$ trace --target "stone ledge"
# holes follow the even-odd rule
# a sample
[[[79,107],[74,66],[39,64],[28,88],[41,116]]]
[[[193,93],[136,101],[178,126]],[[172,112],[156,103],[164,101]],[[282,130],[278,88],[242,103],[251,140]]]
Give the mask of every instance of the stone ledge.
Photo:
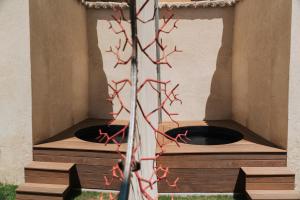
[[[159,4],[159,8],[166,8],[170,9],[177,8],[206,8],[225,7],[229,7],[233,6],[238,2],[242,0],[206,0],[190,1],[186,1],[180,0],[177,2],[160,2]],[[106,1],[85,0],[81,0],[82,4],[84,5],[88,8],[94,9],[107,8],[128,8],[128,4],[126,2]]]

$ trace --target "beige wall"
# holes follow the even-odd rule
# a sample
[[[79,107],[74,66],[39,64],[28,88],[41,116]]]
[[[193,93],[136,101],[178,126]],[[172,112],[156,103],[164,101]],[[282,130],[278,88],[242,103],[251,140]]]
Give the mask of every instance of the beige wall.
[[[290,47],[291,6],[291,0],[263,0],[257,1],[249,0],[245,0],[236,5],[233,53],[233,76],[232,81],[233,85],[232,96],[232,101],[233,119],[239,122],[273,143],[282,147],[286,148],[287,144],[288,112],[288,87],[289,69]]]
[[[32,83],[33,117],[33,141],[36,143],[48,138],[84,119],[87,118],[88,106],[88,69],[87,46],[86,23],[86,15],[85,8],[81,5],[79,1],[73,0],[64,1],[60,0],[30,0],[30,18],[31,40]]]
[[[300,140],[300,86],[299,88],[300,82],[300,38],[300,20],[299,22],[300,16],[300,2],[297,0],[293,0],[292,13],[292,29],[291,52],[290,69],[289,92],[289,115],[288,130],[289,128],[288,135],[288,166],[296,172],[297,172],[296,179],[296,186],[297,190],[300,190],[300,153],[299,155]]]
[[[178,92],[183,101],[183,105],[177,104],[171,109],[181,114],[176,119],[183,120],[224,119],[229,119],[231,116],[231,72],[232,38],[234,12],[233,8],[185,9],[175,9],[176,18],[180,19],[178,26],[179,28],[169,35],[163,35],[164,41],[170,48],[176,44],[183,53],[179,53],[169,58],[170,62],[173,66],[173,70],[163,65],[162,70],[162,79],[172,80],[174,84],[179,83],[180,85]],[[89,63],[90,76],[89,83],[90,89],[89,99],[90,104],[89,111],[90,116],[100,118],[105,118],[109,117],[108,112],[117,110],[118,106],[112,106],[105,101],[108,93],[107,82],[114,80],[118,80],[129,77],[129,66],[113,69],[115,62],[114,56],[106,52],[110,45],[116,45],[119,39],[108,29],[108,24],[106,20],[111,20],[111,10],[107,9],[100,10],[88,10]],[[124,97],[128,104],[129,91],[127,90]],[[119,118],[126,119],[128,115],[123,115]],[[164,9],[160,15],[167,14]],[[125,57],[129,55],[129,52],[125,52]]]
[[[179,120],[226,119],[230,119],[231,115],[231,78],[232,44],[233,24],[234,10],[230,7],[225,8],[219,8],[175,9],[174,12],[179,20],[177,29],[172,34],[164,36],[165,43],[171,48],[175,45],[184,52],[176,54],[168,59],[173,66],[173,70],[165,66],[162,69],[162,79],[168,80],[172,80],[173,85],[179,83],[179,96],[183,101],[183,105],[177,104],[172,109],[180,114],[177,118]],[[166,13],[164,9],[162,15]]]
[[[0,53],[1,57],[0,64],[0,182],[18,183],[23,181],[23,168],[31,159],[32,138],[35,144],[48,138],[88,117],[109,118],[108,112],[117,111],[118,105],[113,106],[106,102],[108,95],[108,81],[129,78],[129,65],[112,69],[115,62],[114,56],[106,52],[110,45],[117,45],[118,39],[108,28],[107,20],[111,20],[111,9],[87,10],[76,1],[48,0],[12,0],[0,1]],[[232,118],[281,147],[287,147],[288,113],[288,100],[291,0],[269,0],[242,0],[235,8],[178,9],[174,10],[179,21],[178,28],[172,34],[164,36],[164,43],[171,47],[176,44],[183,52],[169,58],[173,68],[162,67],[162,78],[180,84],[178,92],[184,104],[174,106],[173,110],[179,113],[178,120],[227,119]],[[291,73],[296,75],[290,79],[289,164],[293,169],[298,169],[299,156],[297,152],[298,136],[297,93],[297,44],[291,47],[294,58],[291,62]],[[128,106],[129,90],[125,90],[123,96]],[[123,114],[119,119],[127,119],[129,115]],[[131,52],[125,51],[124,56],[129,56]],[[297,36],[296,27],[293,34]],[[166,14],[164,9],[161,14]]]
[[[116,59],[113,54],[106,52],[111,46],[114,47],[118,44],[119,37],[114,34],[109,28],[109,21],[113,22],[111,16],[113,13],[111,9],[102,9],[98,10],[92,9],[87,9],[87,22],[89,54],[89,116],[95,118],[102,118],[106,119],[112,117],[107,113],[114,111],[118,111],[119,106],[116,101],[113,107],[107,100],[109,91],[108,88],[108,84],[113,80],[118,81],[129,77],[130,73],[130,63],[125,66],[120,66],[114,69]],[[129,109],[128,101],[130,92],[129,88],[125,88],[124,93],[120,94],[125,101],[125,102]],[[128,58],[130,55],[130,50],[129,48],[122,54],[122,58]],[[122,113],[119,119],[128,119],[128,114]],[[127,30],[130,28],[129,24],[124,24]],[[114,22],[115,27],[118,31],[118,28]]]
[[[30,58],[29,13],[29,9],[28,0],[2,0],[0,3],[0,75],[0,183],[13,183],[17,184],[23,181],[24,171],[24,165],[28,164],[32,158],[32,132],[31,125],[32,121],[31,114],[31,81]]]

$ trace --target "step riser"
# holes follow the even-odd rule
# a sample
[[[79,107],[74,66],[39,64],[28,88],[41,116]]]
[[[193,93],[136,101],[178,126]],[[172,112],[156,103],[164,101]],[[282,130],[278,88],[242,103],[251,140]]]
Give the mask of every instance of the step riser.
[[[286,198],[282,197],[281,199],[281,197],[277,198],[250,198],[248,195],[247,200],[299,200],[299,198]]]
[[[294,190],[295,186],[294,181],[295,183],[295,178],[292,174],[291,176],[262,176],[246,177],[246,190]]]
[[[40,170],[32,169],[25,169],[25,181],[29,183],[36,183],[55,184],[70,185],[70,176],[69,172],[57,171]]]
[[[246,191],[247,195],[247,199],[252,200],[299,200],[300,198],[300,193],[294,190],[248,190]]]
[[[50,196],[44,195],[28,194],[17,194],[16,196],[16,200],[65,200],[65,198],[60,196]]]
[[[294,184],[292,183],[261,183],[247,183],[246,186],[246,190],[293,190],[294,188]]]
[[[293,183],[295,180],[295,176],[252,176],[254,177],[249,176],[247,178],[246,176],[246,181],[250,183]]]

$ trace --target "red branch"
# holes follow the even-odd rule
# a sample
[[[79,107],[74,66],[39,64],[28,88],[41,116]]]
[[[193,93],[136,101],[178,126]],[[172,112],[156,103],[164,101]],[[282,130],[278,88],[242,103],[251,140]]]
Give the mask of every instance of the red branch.
[[[168,50],[167,45],[163,45],[161,34],[169,34],[179,27],[177,27],[178,19],[177,19],[172,22],[173,17],[174,19],[174,14],[170,14],[167,18],[163,17],[163,23],[160,27],[151,41],[144,45],[143,45],[138,38],[138,46],[141,52],[154,64],[165,65],[172,69],[172,65],[169,63],[168,58],[173,54],[179,52],[183,52],[175,46],[172,50]],[[123,53],[128,45],[132,48],[132,43],[128,33],[124,26],[122,22],[129,22],[125,17],[123,12],[121,8],[117,9],[118,16],[112,15],[113,20],[118,27],[117,30],[109,20],[109,28],[114,34],[118,35],[122,35],[125,41],[122,46],[120,39],[117,45],[116,44],[114,50],[112,47],[107,51],[113,54],[116,58],[117,62],[114,66],[115,69],[119,65],[124,65],[128,64],[131,60],[132,56],[125,58],[121,58],[121,49]],[[143,10],[149,2],[149,0],[146,0],[142,6],[138,9],[137,14],[137,20],[143,23],[147,23],[154,20],[156,9],[153,15],[150,19],[146,20],[141,19],[139,16]],[[162,53],[161,57],[157,59],[152,57],[147,51],[148,49],[157,44],[159,48]]]
[[[150,119],[154,115],[160,111],[165,114],[172,122],[179,126],[178,122],[173,118],[178,114],[168,110],[168,106],[172,106],[176,102],[182,103],[177,94],[176,91],[179,86],[178,84],[170,89],[168,87],[171,83],[171,81],[160,81],[153,79],[147,79],[140,83],[137,91],[138,95],[147,85],[157,94],[161,94],[162,100],[160,104],[150,112],[146,113],[143,109],[143,106],[138,98],[137,103],[138,109],[146,123],[153,131],[158,147],[156,155],[152,157],[141,157],[138,162],[151,161],[155,162],[163,155],[165,146],[171,143],[175,143],[179,147],[181,142],[185,143],[189,141],[187,137],[188,132],[180,133],[173,137],[158,129],[156,124],[153,124]],[[175,46],[171,51],[162,41],[162,34],[171,34],[177,27],[178,19],[172,20],[174,18],[174,14],[170,14],[168,17],[164,17],[161,25],[152,40],[143,45],[137,37],[139,51],[140,50],[153,64],[165,65],[172,69],[172,67],[168,60],[169,57],[175,53],[182,52]],[[113,54],[117,61],[113,68],[115,68],[120,65],[127,65],[131,60],[133,56],[126,57],[123,55],[127,47],[132,47],[132,43],[130,35],[123,24],[128,22],[124,14],[123,10],[120,8],[115,10],[117,14],[112,16],[114,22],[109,22],[109,29],[115,34],[122,37],[121,38],[116,46],[109,48],[108,52]],[[139,171],[132,172],[137,179],[140,190],[143,196],[149,200],[155,200],[159,197],[151,197],[150,192],[157,183],[163,181],[170,187],[177,190],[177,185],[179,181],[178,177],[171,181],[167,178],[170,173],[169,167],[160,165],[154,167],[152,175],[148,178],[143,178]],[[121,142],[125,139],[125,136],[128,125],[126,125],[120,130],[113,134],[106,133],[100,130],[97,139],[100,142],[104,142],[105,144],[112,143],[117,146],[117,151],[120,156],[119,164],[115,164],[111,170],[111,177],[104,176],[104,182],[106,186],[110,186],[115,181],[123,181],[123,174],[120,163],[124,161],[125,157],[120,151]],[[125,87],[131,87],[131,83],[129,79],[124,79],[120,81],[112,81],[109,87],[112,92],[109,96],[108,100],[112,103],[117,103],[119,107],[117,111],[110,113],[115,120],[124,112],[129,114],[130,112],[122,98],[121,94],[125,92]],[[155,11],[150,19],[141,19],[140,15],[147,6],[150,0],[146,0],[137,11],[137,20],[142,23],[147,23],[155,19]],[[152,57],[147,51],[154,45],[158,45],[158,47],[161,52],[161,57],[157,59]],[[131,164],[134,169],[137,161],[136,155],[138,150],[138,146],[135,146]],[[111,193],[109,197],[110,200],[117,199],[117,195]],[[159,140],[159,135],[168,140],[163,142]],[[101,195],[99,200],[103,200],[103,195]],[[121,141],[120,141],[115,138],[121,138]],[[161,90],[158,89],[160,85]]]

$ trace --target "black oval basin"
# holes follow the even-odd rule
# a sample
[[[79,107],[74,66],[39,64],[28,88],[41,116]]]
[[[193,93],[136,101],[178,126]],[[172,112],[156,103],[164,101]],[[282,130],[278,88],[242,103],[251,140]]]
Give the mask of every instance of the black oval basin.
[[[240,133],[234,130],[226,128],[213,126],[189,126],[185,127],[181,127],[169,130],[165,133],[167,134],[174,138],[179,134],[184,134],[187,130],[187,138],[190,140],[186,140],[186,142],[179,140],[178,142],[197,145],[216,145],[233,143],[243,139],[243,135]]]
[[[106,138],[102,136],[103,137],[99,137],[100,135],[99,131],[100,129],[102,133],[107,133],[109,136],[110,137],[112,136],[123,129],[124,127],[124,125],[99,125],[97,126],[93,126],[84,128],[79,130],[75,132],[75,136],[80,139],[85,141],[99,143],[106,143]],[[119,143],[126,143],[127,141],[128,127],[125,131],[125,133],[124,138],[122,134],[121,134],[113,138]],[[108,143],[114,143],[113,141],[109,141]]]

